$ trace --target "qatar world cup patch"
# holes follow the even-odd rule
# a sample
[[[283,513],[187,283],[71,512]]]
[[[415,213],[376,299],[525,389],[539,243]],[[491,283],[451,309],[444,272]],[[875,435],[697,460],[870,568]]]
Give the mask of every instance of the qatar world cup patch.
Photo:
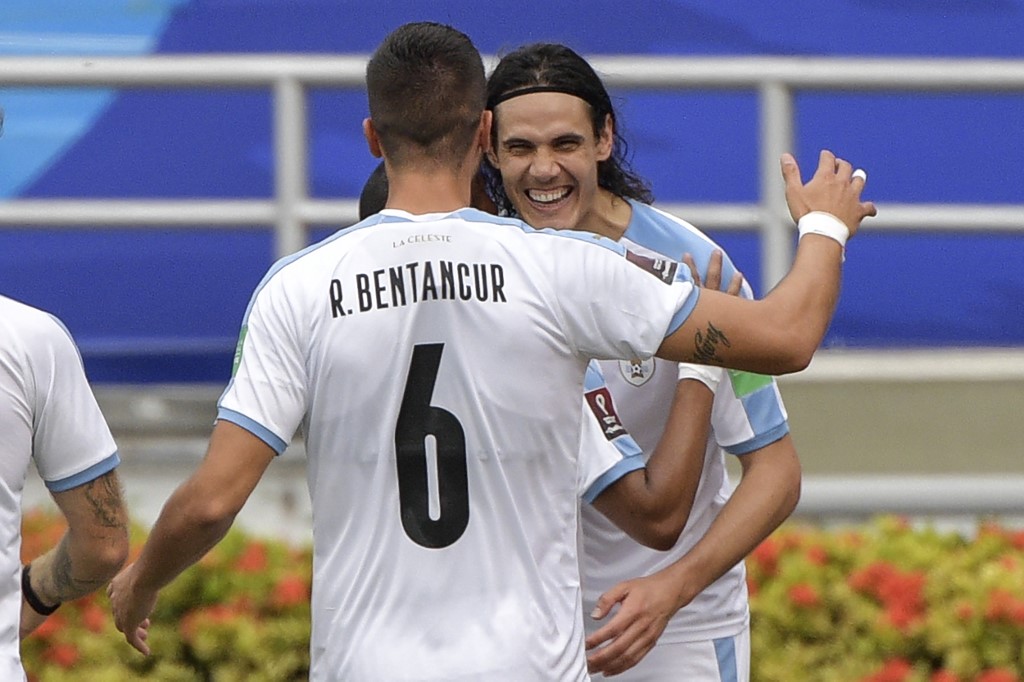
[[[619,366],[620,372],[625,380],[629,383],[635,386],[640,386],[647,382],[653,375],[655,370],[655,362],[654,357],[646,360],[642,360],[636,359],[628,361],[619,360]]]
[[[679,264],[678,262],[662,258],[653,258],[636,253],[627,249],[625,255],[627,260],[660,279],[662,281],[667,284],[671,284],[675,279]]]
[[[602,387],[585,393],[585,397],[593,413],[601,425],[602,430],[607,440],[611,441],[619,436],[627,433],[620,420],[607,387]]]

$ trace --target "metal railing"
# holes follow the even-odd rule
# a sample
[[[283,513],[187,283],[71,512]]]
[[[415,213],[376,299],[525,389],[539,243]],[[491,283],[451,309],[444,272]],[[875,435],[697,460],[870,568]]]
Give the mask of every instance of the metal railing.
[[[353,200],[319,200],[309,197],[307,92],[312,88],[363,89],[366,55],[229,55],[223,56],[74,57],[0,57],[0,87],[193,88],[259,88],[273,92],[274,196],[266,199],[210,200],[15,200],[0,203],[0,225],[10,228],[48,226],[134,226],[200,225],[212,228],[273,227],[277,255],[287,255],[305,246],[311,225],[355,223],[358,204]],[[896,59],[765,57],[708,58],[625,56],[592,56],[591,61],[611,88],[640,90],[750,90],[758,92],[760,113],[759,196],[758,203],[658,204],[706,229],[758,231],[761,237],[762,292],[770,288],[787,270],[792,258],[792,227],[777,174],[778,155],[794,148],[794,95],[800,91],[1024,92],[1024,60]],[[866,230],[1024,231],[1024,205],[887,204],[882,215],[864,225]]]

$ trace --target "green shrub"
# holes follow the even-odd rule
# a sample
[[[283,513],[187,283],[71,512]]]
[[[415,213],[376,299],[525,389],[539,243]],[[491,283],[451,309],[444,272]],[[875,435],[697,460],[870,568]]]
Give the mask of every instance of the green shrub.
[[[985,522],[974,539],[915,526],[895,517],[883,517],[861,526],[830,529],[790,522],[761,544],[747,561],[752,614],[753,682],[1022,682],[1024,668],[1024,533]],[[308,677],[309,606],[311,550],[249,537],[234,530],[213,551],[164,590],[158,602],[149,639],[153,653],[149,658],[135,653],[114,627],[105,595],[97,594],[64,606],[21,646],[29,679],[43,682],[90,679],[106,681],[149,679],[165,682],[299,681]],[[54,545],[63,531],[63,521],[52,515],[33,511],[23,520],[23,559],[28,560]],[[133,557],[145,537],[136,529],[133,539]]]

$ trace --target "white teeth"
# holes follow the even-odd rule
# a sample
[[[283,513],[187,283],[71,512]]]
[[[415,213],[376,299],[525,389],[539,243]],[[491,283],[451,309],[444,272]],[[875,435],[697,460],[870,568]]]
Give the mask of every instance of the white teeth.
[[[549,191],[529,190],[528,189],[527,194],[531,200],[540,203],[553,203],[560,200],[569,194],[569,189],[565,188]]]

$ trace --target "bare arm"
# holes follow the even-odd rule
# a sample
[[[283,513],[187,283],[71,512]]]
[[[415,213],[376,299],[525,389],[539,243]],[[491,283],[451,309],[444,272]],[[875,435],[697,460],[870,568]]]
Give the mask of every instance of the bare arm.
[[[116,625],[125,635],[127,641],[144,654],[150,653],[145,641],[149,614],[154,606],[159,590],[197,561],[222,539],[275,455],[272,448],[248,431],[230,422],[219,421],[214,428],[206,456],[193,475],[176,489],[165,504],[137,561],[122,571],[111,583],[109,590]]]
[[[123,502],[120,481],[115,471],[111,471],[76,488],[52,494],[54,500],[67,521],[68,529],[56,547],[31,562],[29,577],[31,588],[43,603],[48,606],[82,597],[98,589],[108,582],[123,565],[129,551],[128,516]],[[47,618],[36,612],[23,598],[20,634],[23,639]]]
[[[809,233],[800,239],[794,263],[788,274],[762,301],[748,301],[704,289],[691,315],[677,331],[665,339],[657,355],[678,361],[717,365],[774,375],[798,371],[806,367],[826,332],[839,296],[843,247],[831,238]],[[801,184],[799,169],[791,155],[783,155],[782,168],[791,215],[798,220],[814,210],[833,214],[846,225],[851,235],[855,233],[862,219],[876,214],[874,204],[859,201],[864,181],[853,177],[849,162],[836,159],[829,151],[822,151],[815,176],[806,184]]]
[[[639,543],[660,550],[670,549],[676,542],[688,518],[702,471],[714,393],[703,383],[693,378],[678,382],[666,428],[645,468],[627,474],[611,485],[593,501],[593,506]]]
[[[672,616],[732,567],[742,560],[792,513],[799,499],[801,468],[791,437],[787,436],[739,459],[744,470],[741,482],[706,533],[688,553],[666,568],[647,577],[624,581],[605,593],[599,600],[593,617],[604,618],[617,602],[621,607],[610,620],[587,639],[588,663],[591,672],[619,673],[636,665],[654,646]]]

